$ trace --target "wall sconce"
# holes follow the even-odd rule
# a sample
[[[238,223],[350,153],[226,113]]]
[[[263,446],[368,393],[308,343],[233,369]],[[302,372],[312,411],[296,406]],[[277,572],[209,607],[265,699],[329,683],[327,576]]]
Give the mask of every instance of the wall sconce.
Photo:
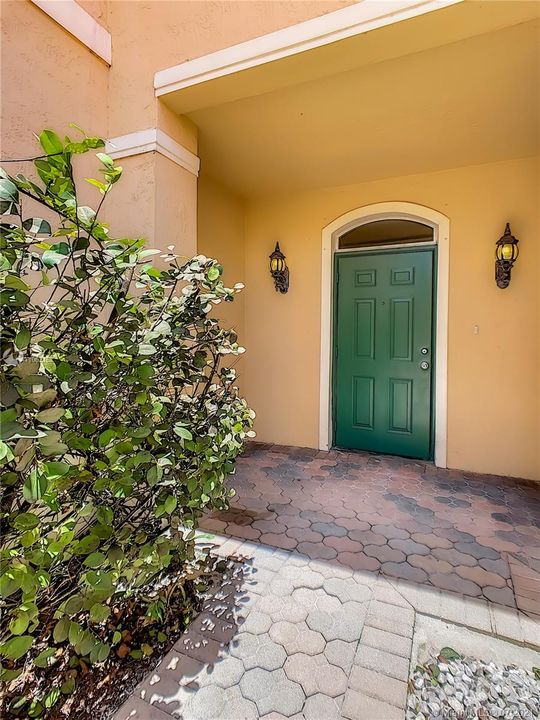
[[[289,286],[289,270],[286,264],[285,255],[280,251],[279,242],[276,242],[275,249],[269,257],[270,261],[270,272],[274,282],[276,291],[283,293],[287,293]]]
[[[496,243],[496,252],[495,275],[497,286],[504,289],[509,286],[511,275],[511,269],[519,254],[518,244],[519,240],[512,235],[509,223],[506,223],[504,234]]]

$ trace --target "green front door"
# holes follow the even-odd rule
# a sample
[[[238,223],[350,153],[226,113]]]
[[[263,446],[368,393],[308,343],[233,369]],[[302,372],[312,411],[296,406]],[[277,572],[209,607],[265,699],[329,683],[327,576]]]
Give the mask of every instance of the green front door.
[[[399,250],[336,255],[335,275],[334,380],[334,445],[342,448],[367,450],[424,459],[431,458],[432,394],[432,376],[434,357],[432,319],[434,249],[426,248],[421,250]]]

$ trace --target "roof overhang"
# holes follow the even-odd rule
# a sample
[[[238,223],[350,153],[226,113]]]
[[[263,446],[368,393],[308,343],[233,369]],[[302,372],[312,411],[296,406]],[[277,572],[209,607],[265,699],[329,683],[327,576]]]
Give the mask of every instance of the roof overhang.
[[[155,95],[164,99],[171,108],[182,114],[309,80],[326,75],[351,69],[358,64],[357,53],[351,53],[351,45],[343,45],[340,41],[357,38],[372,31],[455,5],[461,4],[465,0],[361,0],[353,5],[203,56],[157,72],[154,77]],[[311,52],[316,50],[323,51],[315,55]]]
[[[197,128],[202,171],[245,198],[334,185],[343,185],[536,155],[539,145],[538,105],[540,57],[540,2],[502,1],[392,3],[365,1],[294,27],[304,34],[296,46],[284,30],[158,73],[160,98],[171,111],[187,116]],[[377,27],[350,20],[362,10],[380,8]],[[335,18],[348,10],[349,25],[338,32],[357,32],[337,40]],[[306,27],[318,29],[318,46],[308,46]],[[398,3],[402,10],[417,14],[405,17],[396,10]],[[282,51],[278,50],[276,36],[282,37]]]

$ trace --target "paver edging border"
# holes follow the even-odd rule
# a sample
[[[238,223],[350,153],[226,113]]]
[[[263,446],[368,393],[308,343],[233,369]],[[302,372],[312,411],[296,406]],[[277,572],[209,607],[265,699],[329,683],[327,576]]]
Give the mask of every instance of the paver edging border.
[[[406,581],[388,578],[386,579],[392,586],[419,614],[448,622],[488,636],[492,636],[517,645],[540,651],[540,640],[535,642],[535,638],[540,638],[540,623],[514,608],[498,605],[460,594],[429,587],[407,585]],[[475,615],[475,621],[466,618]],[[438,595],[439,605],[435,599]]]

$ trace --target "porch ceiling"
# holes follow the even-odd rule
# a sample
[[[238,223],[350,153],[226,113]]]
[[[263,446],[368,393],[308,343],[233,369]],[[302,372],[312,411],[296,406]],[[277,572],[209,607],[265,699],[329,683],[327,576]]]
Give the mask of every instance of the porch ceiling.
[[[540,2],[495,3],[464,3],[360,36],[328,46],[337,62],[329,67],[343,71],[328,75],[329,66],[320,67],[321,49],[302,53],[304,67],[312,66],[311,80],[292,85],[288,75],[280,86],[262,94],[244,93],[244,97],[187,113],[199,128],[202,170],[246,198],[317,187],[340,185],[537,154],[539,147],[539,27]],[[248,71],[261,76],[261,87],[267,87],[269,66],[274,66],[273,83],[281,72],[278,66],[289,59]],[[173,108],[178,106],[172,95],[166,102]],[[347,53],[338,53],[337,47],[343,44]]]

